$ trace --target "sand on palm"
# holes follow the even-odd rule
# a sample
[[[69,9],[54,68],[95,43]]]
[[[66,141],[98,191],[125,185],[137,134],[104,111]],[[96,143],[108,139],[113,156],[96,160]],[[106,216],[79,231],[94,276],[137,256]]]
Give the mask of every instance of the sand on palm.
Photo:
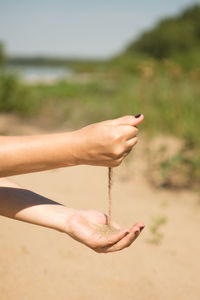
[[[97,228],[96,228],[95,232],[105,237],[107,237],[115,234],[119,232],[120,230],[110,225],[105,224],[105,225],[100,226]]]

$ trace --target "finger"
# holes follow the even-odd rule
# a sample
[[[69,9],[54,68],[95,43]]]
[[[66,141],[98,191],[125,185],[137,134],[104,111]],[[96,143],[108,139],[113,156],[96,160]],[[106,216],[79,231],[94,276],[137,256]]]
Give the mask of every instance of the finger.
[[[140,232],[139,228],[135,228],[134,231],[132,231],[125,237],[115,244],[111,246],[106,249],[106,252],[112,252],[119,251],[125,248],[130,246],[137,237],[139,236]]]
[[[127,155],[131,152],[132,148],[132,147],[124,153],[123,158],[123,159],[127,157],[125,156],[129,156]]]
[[[120,132],[123,136],[125,140],[128,140],[133,138],[137,135],[139,130],[136,127],[132,126],[128,125],[130,126],[124,125],[126,126],[121,126],[120,128]]]
[[[119,251],[125,248],[130,246],[136,239],[140,234],[140,233],[144,227],[144,224],[142,223],[137,223],[130,229],[130,233],[128,234],[122,239],[117,243],[106,249],[104,249],[104,252],[112,252]],[[137,225],[138,224],[140,225]]]
[[[138,138],[135,138],[131,140],[129,141],[131,142],[127,142],[126,147],[126,149],[123,155],[123,159],[131,152],[133,147],[137,144],[138,140]]]
[[[127,125],[136,126],[138,125],[143,121],[144,117],[142,114],[139,114],[135,116],[129,115],[125,116],[112,120],[112,124],[115,125]]]
[[[134,232],[135,228],[135,227],[139,228],[140,232],[144,229],[145,226],[144,223],[140,222],[138,222],[134,224],[130,229],[131,232]]]
[[[124,229],[120,231],[115,234],[112,235],[108,237],[103,238],[98,241],[97,241],[95,245],[93,245],[93,248],[103,248],[108,247],[114,244],[115,244],[125,237],[129,232],[129,230],[128,229]]]
[[[132,228],[136,225],[140,230],[141,232],[142,228],[143,230],[145,226],[144,223],[140,222],[137,222]]]
[[[127,150],[130,150],[134,147],[133,146],[137,144],[138,140],[138,139],[139,138],[135,137],[131,139],[126,142],[126,146]]]

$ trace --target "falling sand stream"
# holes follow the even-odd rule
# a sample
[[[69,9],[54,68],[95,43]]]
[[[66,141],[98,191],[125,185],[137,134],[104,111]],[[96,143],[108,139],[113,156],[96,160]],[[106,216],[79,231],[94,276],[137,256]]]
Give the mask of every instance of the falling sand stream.
[[[112,209],[112,198],[111,193],[112,187],[113,171],[111,167],[109,167],[108,170],[108,215],[106,219],[106,224],[101,226],[96,229],[96,232],[106,237],[114,234],[120,231],[116,228],[111,225]]]

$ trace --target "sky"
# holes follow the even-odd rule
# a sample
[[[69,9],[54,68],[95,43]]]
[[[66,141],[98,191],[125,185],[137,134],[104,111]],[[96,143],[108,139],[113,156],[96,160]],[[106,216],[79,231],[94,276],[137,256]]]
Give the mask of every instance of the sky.
[[[121,52],[128,44],[139,36],[143,31],[151,28],[161,19],[166,16],[171,16],[179,14],[185,8],[196,3],[200,3],[200,0],[169,0],[167,1],[155,0],[76,0],[9,0],[0,0],[0,41],[4,42],[8,54],[18,56],[34,56],[41,55],[67,57],[109,58]]]

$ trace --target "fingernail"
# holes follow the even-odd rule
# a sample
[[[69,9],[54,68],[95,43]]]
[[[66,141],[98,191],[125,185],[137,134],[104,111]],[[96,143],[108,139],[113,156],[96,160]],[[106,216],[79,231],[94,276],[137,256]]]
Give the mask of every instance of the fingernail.
[[[122,233],[126,235],[130,233],[128,229],[124,229],[123,231],[122,229]]]
[[[140,228],[140,233],[144,228],[144,226]]]
[[[135,115],[135,118],[139,118],[141,115],[142,114],[139,114]]]

